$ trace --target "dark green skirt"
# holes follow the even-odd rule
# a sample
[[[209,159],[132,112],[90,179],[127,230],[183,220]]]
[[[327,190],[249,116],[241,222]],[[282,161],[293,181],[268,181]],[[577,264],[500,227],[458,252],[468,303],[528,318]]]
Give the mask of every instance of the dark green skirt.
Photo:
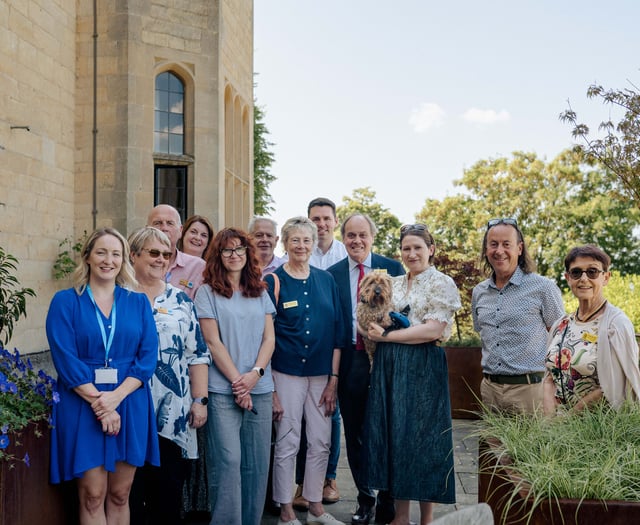
[[[394,499],[434,502],[448,504],[455,503],[455,479],[453,461],[452,431],[447,366],[444,349],[433,344],[410,345],[395,343],[378,343],[370,379],[370,386],[364,436],[366,478],[370,489],[388,490]]]

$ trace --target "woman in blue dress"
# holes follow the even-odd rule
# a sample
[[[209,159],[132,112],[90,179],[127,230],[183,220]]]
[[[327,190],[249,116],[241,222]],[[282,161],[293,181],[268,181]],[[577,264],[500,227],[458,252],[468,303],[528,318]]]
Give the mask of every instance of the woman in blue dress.
[[[257,259],[255,246],[246,232],[235,228],[225,228],[217,234],[208,250],[203,284],[196,293],[195,301],[203,333],[213,358],[213,365],[209,370],[209,390],[207,446],[207,466],[212,514],[211,525],[256,525],[260,522],[266,494],[271,434],[273,384],[270,363],[275,343],[273,316],[275,309],[266,291]]]
[[[165,274],[172,254],[170,240],[163,232],[153,227],[144,227],[131,234],[129,241],[132,262],[139,290],[146,295],[152,308],[158,336],[157,365],[150,383],[156,414],[161,460],[160,467],[146,465],[136,473],[131,496],[132,521],[137,524],[174,525],[180,522],[183,488],[189,461],[197,459],[199,452],[195,430],[205,425],[207,418],[207,377],[211,357],[201,333],[193,302],[185,292],[165,281]]]
[[[450,337],[453,315],[460,307],[459,293],[453,280],[432,267],[435,246],[433,238],[424,224],[403,225],[400,235],[402,261],[409,271],[405,276],[393,277],[393,300],[396,310],[401,311],[408,307],[410,327],[386,333],[379,325],[372,323],[363,334],[378,343],[372,366],[365,432],[366,459],[368,486],[373,489],[388,490],[396,502],[396,516],[391,525],[409,525],[410,500],[420,501],[420,525],[431,523],[433,516],[433,502],[455,504],[455,484],[447,365],[444,349],[439,345]]]
[[[91,233],[81,251],[81,261],[73,276],[74,287],[57,293],[52,300],[46,322],[46,331],[58,377],[60,402],[54,406],[51,445],[51,482],[56,483],[77,478],[79,499],[79,518],[81,525],[97,523],[129,523],[128,497],[136,468],[147,462],[159,465],[159,454],[153,405],[148,381],[156,367],[157,337],[151,309],[145,296],[130,289],[136,285],[129,259],[129,245],[119,232],[111,228],[103,228]]]

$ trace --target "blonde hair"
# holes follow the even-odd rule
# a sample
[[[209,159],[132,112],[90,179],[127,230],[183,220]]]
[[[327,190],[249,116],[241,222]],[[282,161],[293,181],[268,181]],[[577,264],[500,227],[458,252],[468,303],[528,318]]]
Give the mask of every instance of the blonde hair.
[[[151,239],[159,241],[169,249],[171,248],[171,243],[167,235],[157,228],[150,226],[146,226],[136,230],[129,236],[128,241],[130,252],[139,255],[147,242]]]
[[[120,242],[122,246],[122,262],[120,271],[116,277],[116,284],[124,288],[133,290],[137,287],[137,283],[134,271],[130,262],[129,253],[129,246],[123,235],[114,228],[106,227],[96,230],[89,236],[81,250],[81,260],[74,272],[72,278],[73,287],[80,296],[83,293],[89,281],[90,275],[90,268],[87,262],[97,240],[106,235],[110,235],[116,237]]]

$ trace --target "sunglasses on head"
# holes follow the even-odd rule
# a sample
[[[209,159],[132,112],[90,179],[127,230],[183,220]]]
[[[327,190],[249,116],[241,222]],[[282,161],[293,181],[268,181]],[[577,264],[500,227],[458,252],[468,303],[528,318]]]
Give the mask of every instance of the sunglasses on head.
[[[225,248],[221,250],[221,252],[222,256],[226,258],[230,258],[234,252],[237,256],[241,256],[245,255],[247,248],[246,246],[239,246],[233,249]]]
[[[513,226],[517,228],[517,220],[514,218],[493,218],[495,219],[490,219],[487,223],[487,229],[489,229],[500,224],[504,224]]]
[[[168,260],[172,257],[172,252],[168,251],[162,252],[160,250],[154,249],[144,249],[142,250],[146,252],[153,258],[158,258],[161,254],[163,258],[163,259]]]
[[[582,269],[578,268],[571,268],[567,273],[572,280],[579,280],[582,276],[584,272],[590,280],[596,280],[600,275],[606,271],[595,268]]]
[[[417,223],[419,224],[407,224],[402,226],[400,230],[401,235],[403,235],[408,232],[412,230],[419,231],[426,231],[427,229],[426,225]]]

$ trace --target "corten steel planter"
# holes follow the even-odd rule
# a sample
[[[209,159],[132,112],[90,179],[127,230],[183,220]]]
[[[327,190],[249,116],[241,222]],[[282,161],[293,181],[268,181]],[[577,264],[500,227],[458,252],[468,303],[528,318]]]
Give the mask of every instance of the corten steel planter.
[[[542,500],[537,507],[533,510],[533,498],[526,482],[521,484],[521,488],[514,494],[514,489],[522,480],[509,466],[509,459],[499,455],[497,440],[491,441],[479,440],[479,482],[478,501],[487,503],[491,507],[496,525],[517,524],[544,525],[624,525],[640,523],[640,503],[621,501],[578,500],[574,499]]]
[[[477,413],[481,408],[478,403],[480,396],[480,384],[482,380],[481,353],[481,347],[452,347],[445,347],[448,369],[449,388],[452,418],[457,419],[479,419]]]
[[[22,462],[15,462],[12,469],[6,461],[0,462],[0,525],[31,525],[35,524],[62,525],[73,523],[74,519],[65,510],[65,492],[69,492],[67,487],[49,484],[49,453],[50,431],[46,424],[40,422],[37,427],[34,423],[22,430],[18,435],[10,434],[11,443],[6,452],[13,453],[21,459],[28,452],[30,459],[30,468]],[[42,436],[38,438],[35,433],[36,428],[40,429]]]

